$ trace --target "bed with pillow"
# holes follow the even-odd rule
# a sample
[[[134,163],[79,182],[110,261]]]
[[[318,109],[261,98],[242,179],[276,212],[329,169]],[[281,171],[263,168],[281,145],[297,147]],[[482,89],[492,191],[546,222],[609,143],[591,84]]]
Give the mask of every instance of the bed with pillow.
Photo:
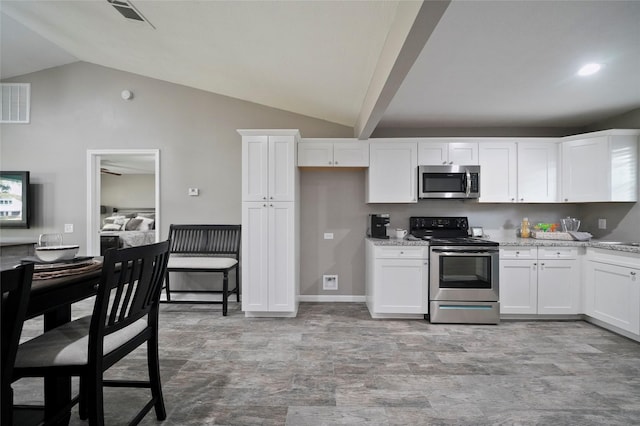
[[[114,209],[114,212],[102,218],[102,225],[100,233],[101,243],[101,255],[109,248],[114,248],[131,247],[154,243],[156,235],[155,226],[155,211],[152,209]]]

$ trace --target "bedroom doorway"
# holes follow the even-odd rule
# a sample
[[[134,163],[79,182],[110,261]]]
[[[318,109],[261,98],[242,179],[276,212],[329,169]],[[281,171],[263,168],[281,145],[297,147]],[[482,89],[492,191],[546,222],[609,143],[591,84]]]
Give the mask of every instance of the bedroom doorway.
[[[101,231],[104,225],[103,221],[106,215],[113,214],[135,215],[139,213],[146,218],[153,214],[153,230],[146,236],[153,242],[159,241],[160,235],[160,183],[160,168],[159,149],[107,149],[103,150],[87,150],[87,255],[94,256],[100,255]],[[151,193],[127,199],[127,191],[134,187],[140,188],[144,186],[149,187]],[[102,201],[106,199],[109,204]]]

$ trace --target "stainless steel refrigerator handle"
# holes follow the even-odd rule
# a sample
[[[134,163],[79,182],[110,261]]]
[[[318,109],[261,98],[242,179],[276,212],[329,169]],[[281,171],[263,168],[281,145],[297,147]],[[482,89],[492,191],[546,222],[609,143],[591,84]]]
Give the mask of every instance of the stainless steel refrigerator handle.
[[[467,197],[469,197],[471,189],[471,175],[468,169],[466,171],[466,188],[465,192]]]

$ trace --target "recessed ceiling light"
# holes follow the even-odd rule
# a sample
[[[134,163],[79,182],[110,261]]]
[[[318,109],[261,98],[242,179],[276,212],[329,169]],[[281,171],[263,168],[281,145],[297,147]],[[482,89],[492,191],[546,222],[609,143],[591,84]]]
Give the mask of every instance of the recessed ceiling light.
[[[588,76],[596,73],[601,69],[601,65],[598,63],[589,63],[580,68],[580,69],[577,74],[580,76]]]

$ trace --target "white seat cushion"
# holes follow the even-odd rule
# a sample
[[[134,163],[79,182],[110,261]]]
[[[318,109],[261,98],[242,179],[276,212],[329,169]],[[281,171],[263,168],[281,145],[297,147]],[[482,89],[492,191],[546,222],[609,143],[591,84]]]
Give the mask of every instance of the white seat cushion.
[[[58,327],[20,345],[18,350],[15,367],[40,367],[70,365],[85,365],[88,361],[88,336],[91,316],[86,316]],[[147,318],[145,317],[124,328],[105,337],[102,353],[107,354],[133,338],[147,327]]]
[[[168,263],[168,269],[178,268],[179,269],[209,269],[213,270],[218,269],[227,269],[234,266],[239,262],[235,259],[231,258],[204,256],[170,256]]]

